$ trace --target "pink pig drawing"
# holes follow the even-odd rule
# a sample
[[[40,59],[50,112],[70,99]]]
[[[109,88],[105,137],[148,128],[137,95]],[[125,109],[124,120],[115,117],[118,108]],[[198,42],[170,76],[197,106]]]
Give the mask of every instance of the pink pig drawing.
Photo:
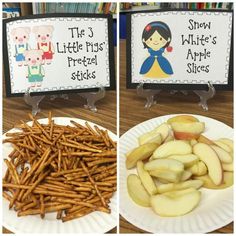
[[[54,29],[55,28],[51,25],[43,25],[41,26],[34,26],[32,30],[35,35],[37,43],[37,48],[42,50],[43,52],[43,59],[47,64],[51,64],[52,58],[53,60],[54,48],[52,42],[52,37]]]
[[[19,27],[11,30],[11,35],[13,39],[15,46],[15,59],[18,64],[18,66],[22,66],[25,60],[24,53],[25,51],[30,49],[30,47],[28,43],[29,39],[30,32],[30,28],[28,27]]]
[[[32,49],[34,50],[29,50],[24,52],[25,60],[26,63],[28,68],[27,69],[27,74],[28,82],[30,83],[30,87],[41,87],[45,74],[44,70],[42,66],[43,62],[43,57],[42,59],[43,53],[43,51],[42,50]]]

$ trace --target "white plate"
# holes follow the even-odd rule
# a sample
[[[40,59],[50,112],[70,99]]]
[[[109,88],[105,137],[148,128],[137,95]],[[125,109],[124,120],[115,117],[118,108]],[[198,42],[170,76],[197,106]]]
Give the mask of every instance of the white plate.
[[[117,222],[117,193],[115,193],[111,199],[110,206],[111,210],[111,214],[100,212],[93,212],[81,218],[70,221],[64,223],[60,220],[56,220],[56,213],[46,214],[44,219],[42,220],[39,215],[21,217],[17,217],[17,213],[13,210],[8,210],[9,202],[3,198],[3,226],[15,233],[104,233],[110,230],[116,226]],[[73,120],[83,125],[84,125],[85,121],[80,119],[66,118],[57,117],[53,119],[56,124],[63,125],[69,125],[73,126],[70,122],[70,120]],[[3,158],[7,158],[9,154],[12,150],[12,145],[6,142],[3,146]],[[117,136],[113,132],[108,131],[108,133],[113,140],[117,140]],[[48,119],[40,119],[39,122],[45,125],[48,121]],[[17,129],[13,129],[8,132],[15,132],[20,131]],[[6,169],[5,163],[3,166],[3,176]],[[96,124],[88,122],[92,126]],[[98,125],[97,125],[101,129],[106,129]],[[32,122],[27,123],[32,125]],[[5,135],[2,136],[5,138]]]
[[[151,208],[142,207],[134,203],[128,195],[126,181],[127,183],[127,176],[132,173],[136,173],[135,167],[133,170],[127,170],[125,166],[125,153],[138,146],[137,138],[141,135],[153,129],[171,117],[176,116],[177,115],[166,115],[168,116],[163,116],[146,121],[132,128],[120,137],[120,180],[120,214],[128,221],[134,225],[146,231],[154,233],[204,233],[212,231],[222,227],[233,221],[233,186],[222,190],[212,190],[201,188],[202,195],[200,203],[193,211],[186,215],[179,217],[161,217],[154,213]],[[204,134],[211,139],[216,139],[224,137],[233,139],[233,129],[221,122],[207,117],[196,115],[192,115],[194,116],[207,125]]]

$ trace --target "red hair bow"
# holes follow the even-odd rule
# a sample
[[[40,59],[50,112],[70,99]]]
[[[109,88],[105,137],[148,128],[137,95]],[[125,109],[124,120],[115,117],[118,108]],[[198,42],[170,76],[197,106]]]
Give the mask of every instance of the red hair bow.
[[[145,29],[146,31],[150,31],[151,27],[150,25],[147,25]]]

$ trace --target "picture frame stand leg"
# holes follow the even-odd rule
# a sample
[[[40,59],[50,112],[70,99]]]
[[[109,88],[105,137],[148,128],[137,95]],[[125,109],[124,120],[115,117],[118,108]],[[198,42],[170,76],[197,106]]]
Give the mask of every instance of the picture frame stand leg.
[[[216,91],[213,85],[209,82],[208,83],[208,91],[202,90],[194,90],[193,92],[199,96],[200,100],[201,101],[197,104],[202,107],[204,111],[208,111],[208,108],[207,101],[215,96]]]
[[[147,109],[150,109],[153,104],[156,104],[155,97],[155,95],[159,94],[161,91],[161,90],[145,89],[143,87],[143,83],[140,83],[137,87],[136,89],[137,93],[138,96],[146,98],[147,102],[146,100],[146,103],[144,107]]]
[[[32,107],[32,115],[34,116],[41,111],[39,107],[39,103],[42,101],[45,96],[46,95],[36,96],[31,96],[30,93],[30,89],[29,87],[24,95],[24,100],[26,104]]]
[[[68,100],[69,98],[68,94],[62,94],[60,95],[52,95],[50,96],[50,100],[54,101],[56,98],[61,98],[65,100]]]
[[[87,109],[88,109],[93,112],[97,112],[97,109],[95,103],[99,100],[103,99],[105,96],[105,94],[106,92],[104,87],[100,87],[98,91],[96,92],[91,92],[79,93],[79,95],[85,99],[87,103],[83,106]]]
[[[177,90],[171,90],[170,93],[172,95],[177,94],[175,93],[180,92],[184,95],[188,95],[188,91],[184,90],[179,90],[181,91]]]

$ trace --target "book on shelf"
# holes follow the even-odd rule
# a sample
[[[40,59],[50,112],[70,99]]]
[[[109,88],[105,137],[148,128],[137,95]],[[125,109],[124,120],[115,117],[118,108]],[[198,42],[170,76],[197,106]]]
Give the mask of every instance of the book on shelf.
[[[20,8],[3,8],[2,11],[2,18],[4,19],[8,18],[19,17],[21,14]]]
[[[2,5],[2,17],[3,19],[7,18],[18,17],[21,15],[21,11],[20,4],[18,3],[13,3],[3,2]]]
[[[38,2],[33,2],[32,5],[33,10],[33,14],[57,13],[96,13],[113,14],[117,12],[117,4],[115,3],[55,3],[51,2],[46,3]]]

